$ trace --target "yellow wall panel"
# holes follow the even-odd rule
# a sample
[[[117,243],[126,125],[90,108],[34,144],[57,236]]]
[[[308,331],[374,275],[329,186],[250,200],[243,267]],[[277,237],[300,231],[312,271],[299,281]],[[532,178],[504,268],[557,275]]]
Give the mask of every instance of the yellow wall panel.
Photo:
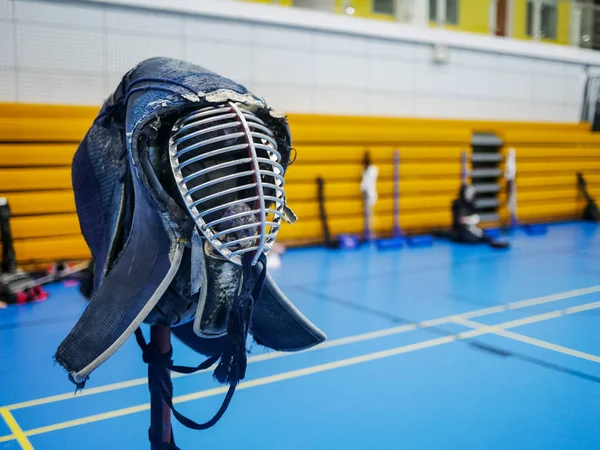
[[[437,212],[403,214],[400,218],[401,227],[408,231],[413,230],[421,230],[427,228],[436,228],[449,226],[451,222],[451,213],[449,209]],[[322,237],[322,225],[319,219],[309,219],[292,225],[284,224],[281,229],[278,240],[282,242],[297,241],[314,241]],[[361,234],[363,230],[363,219],[360,215],[359,217],[335,217],[328,220],[329,227],[333,236],[345,233],[350,233]],[[373,227],[376,233],[383,236],[391,233],[393,225],[393,221],[392,214],[388,214],[375,215],[373,222]]]
[[[21,167],[44,166],[71,166],[73,156],[77,148],[77,144],[30,144],[16,143],[14,144],[0,144],[0,167]]]
[[[79,221],[76,214],[61,214],[59,215],[25,216],[21,217],[15,217],[11,219],[11,226],[14,239],[76,235],[80,233]]]
[[[513,21],[512,25],[513,31],[513,37],[520,39],[527,39],[528,37],[526,33],[527,15],[527,0],[513,0]]]
[[[401,163],[410,160],[420,161],[427,160],[442,160],[459,162],[463,147],[437,145],[408,147],[403,145],[395,146],[370,146],[364,145],[360,146],[312,145],[300,145],[295,146],[296,152],[296,158],[294,164],[298,163],[302,164],[309,163],[338,163],[342,162],[346,163],[351,162],[357,164],[362,164],[365,154],[369,153],[371,160],[374,164],[388,163],[392,163],[394,158],[394,152],[396,149],[399,153]],[[437,161],[431,161],[433,164]]]
[[[18,261],[22,263],[36,261],[79,260],[89,259],[90,253],[86,243],[81,235],[76,236],[55,238],[41,238],[21,240],[15,240],[14,246]]]
[[[358,198],[351,200],[333,200],[325,202],[326,213],[328,217],[350,217],[361,216],[363,213],[363,202]],[[294,212],[299,216],[299,221],[303,221],[307,219],[311,219],[320,217],[319,206],[317,201],[297,203],[294,207]],[[393,202],[391,198],[380,198],[375,207],[375,213],[391,212],[393,209]]]
[[[71,181],[71,168],[46,168],[24,169],[0,169],[0,192],[9,192],[20,191],[68,189],[72,188]]]
[[[288,199],[300,218],[296,226],[283,225],[280,237],[284,242],[317,241],[322,237],[315,178],[320,175],[325,177],[326,206],[333,234],[362,232],[363,224],[360,185],[365,150],[369,150],[373,163],[379,167],[378,189],[379,200],[375,208],[374,228],[381,235],[389,234],[392,228],[393,160],[394,148],[400,150],[400,214],[401,226],[409,231],[450,226],[450,203],[459,190],[460,156],[462,149],[469,150],[472,131],[496,131],[509,140],[503,152],[512,144],[518,151],[519,218],[532,221],[575,216],[581,207],[575,186],[577,169],[584,172],[593,195],[600,194],[600,137],[589,132],[589,124],[528,123],[308,115],[292,115],[291,120],[297,159],[289,169],[286,186]],[[19,260],[82,259],[90,255],[80,235],[71,186],[70,162],[78,143],[96,114],[95,108],[57,107],[53,116],[48,105],[0,105],[0,151],[0,195],[8,196],[15,218],[13,224]],[[469,0],[463,0],[461,8],[481,7]],[[502,192],[499,197],[503,204],[506,198]],[[506,217],[504,204],[500,213]]]
[[[600,170],[600,158],[596,161],[583,160],[577,161],[552,161],[541,158],[537,161],[530,160],[522,161],[517,163],[517,176],[523,175],[531,173],[531,174],[551,172],[573,172],[573,181],[575,181],[575,173],[578,171]]]
[[[566,186],[542,188],[518,188],[518,202],[521,203],[533,202],[560,199],[566,199],[570,200],[579,198],[579,192],[575,185],[570,186]],[[588,185],[588,190],[592,196],[597,196],[600,192],[600,185]],[[502,201],[506,200],[506,194],[503,190],[498,197]]]
[[[535,218],[544,219],[550,217],[565,217],[569,216],[574,217],[581,212],[580,207],[577,202],[573,200],[574,201],[565,201],[558,203],[554,202],[550,203],[534,203],[523,205],[519,205],[518,214],[520,219]]]
[[[78,119],[29,119],[25,120],[16,118],[0,118],[0,141],[11,142],[72,142],[76,143],[80,142],[87,132],[92,123],[92,120]]]
[[[552,146],[570,144],[576,146],[572,144],[585,145],[589,144],[600,145],[600,137],[596,134],[582,132],[578,133],[551,132],[546,130],[534,131],[525,131],[521,130],[517,131],[509,130],[502,134],[505,146],[514,146],[518,148],[518,144],[528,144],[527,147],[536,146]]]
[[[568,45],[569,41],[570,18],[571,18],[570,12],[571,4],[570,2],[562,1],[558,1],[557,22],[557,42],[561,44]]]
[[[31,118],[46,119],[50,118],[55,119],[61,118],[80,119],[87,119],[91,122],[95,118],[99,111],[99,106],[54,105],[42,104],[12,103],[0,103],[0,118]]]
[[[388,144],[397,145],[409,143],[417,143],[421,145],[434,144],[452,145],[451,144],[470,145],[471,132],[466,128],[462,129],[450,128],[439,129],[429,128],[415,128],[409,127],[401,128],[396,126],[344,127],[318,126],[296,126],[291,129],[295,145],[306,144],[350,144],[355,145],[360,144],[369,145]]]
[[[457,28],[462,31],[472,32],[485,34],[489,34],[489,11],[490,3],[489,1],[475,0],[460,0],[459,5],[459,22]]]
[[[0,197],[7,197],[10,207],[13,216],[43,214],[72,213],[76,211],[74,197],[72,190],[66,190],[62,191],[40,191],[26,192],[4,193],[0,192]]]
[[[558,175],[550,174],[546,175],[534,174],[526,176],[519,176],[517,182],[520,189],[524,187],[551,188],[562,186],[575,186],[576,182],[576,178],[575,173],[565,175]],[[593,184],[600,184],[600,174],[588,174],[584,172],[585,177],[588,183]]]
[[[286,180],[291,183],[299,181],[310,181],[320,177],[327,181],[336,180],[349,180],[354,179],[358,180],[362,177],[363,169],[363,165],[353,164],[345,164],[327,165],[323,164],[301,165],[300,164],[291,166],[286,175]],[[411,162],[400,165],[400,177],[425,177],[437,175],[452,176],[456,176],[457,180],[460,173],[460,164],[444,163],[425,163],[423,164]],[[377,166],[379,170],[379,177],[384,178],[389,178],[393,177],[393,164],[381,164]]]
[[[518,162],[528,159],[539,160],[540,158],[549,160],[556,159],[567,160],[572,160],[575,158],[585,158],[589,160],[598,160],[600,157],[600,146],[596,147],[574,147],[566,146],[557,148],[549,147],[524,147],[520,146],[515,148],[516,157]],[[509,147],[503,147],[502,152],[504,155],[508,154]]]
[[[297,126],[317,126],[326,123],[330,126],[344,126],[348,127],[363,126],[385,126],[425,128],[465,128],[471,131],[524,130],[545,130],[570,132],[575,131],[590,132],[590,123],[525,122],[497,121],[467,120],[396,117],[354,116],[303,114],[292,114],[287,115],[292,129]]]
[[[418,211],[429,210],[427,211],[449,209],[454,195],[445,195],[424,197],[402,197],[399,202],[401,215]],[[325,204],[326,212],[328,217],[337,217],[341,216],[350,217],[363,214],[363,202],[358,196],[357,198],[340,200],[338,199],[326,200]],[[304,202],[298,202],[292,206],[300,221],[311,218],[316,218],[320,217],[319,205],[316,200]],[[389,196],[379,198],[374,208],[376,214],[390,213],[393,212],[393,199]]]
[[[458,193],[460,185],[460,181],[458,176],[451,178],[442,178],[436,177],[430,180],[421,180],[417,179],[409,180],[401,180],[400,185],[400,193],[401,197],[408,195],[419,195],[423,194],[428,195],[438,193],[449,193],[453,194]],[[297,202],[308,200],[313,200],[317,198],[317,189],[316,182],[312,181],[304,182],[299,181],[286,184],[286,194],[292,208],[294,209]],[[360,184],[358,180],[353,182],[343,181],[333,181],[325,183],[325,189],[324,193],[327,200],[337,198],[360,198]],[[378,195],[384,196],[393,194],[393,183],[391,180],[379,179],[377,184]]]

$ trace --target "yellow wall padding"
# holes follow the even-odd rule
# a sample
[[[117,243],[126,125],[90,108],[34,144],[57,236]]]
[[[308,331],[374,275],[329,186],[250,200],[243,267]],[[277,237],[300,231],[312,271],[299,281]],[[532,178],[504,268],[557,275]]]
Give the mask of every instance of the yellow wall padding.
[[[533,174],[527,177],[518,175],[518,184],[519,190],[529,187],[535,187],[550,188],[560,186],[575,186],[576,181],[574,172],[570,174],[558,175],[551,174],[547,175]],[[600,174],[596,175],[586,173],[585,178],[589,184],[600,184]]]
[[[70,142],[75,143],[80,142],[85,135],[92,123],[92,120],[71,118],[34,119],[12,118],[0,118],[0,142]]]
[[[70,166],[72,161],[73,156],[77,148],[77,144],[44,144],[36,143],[32,144],[22,143],[16,143],[12,144],[0,144],[0,167],[21,167],[44,166]]]
[[[399,203],[400,211],[400,215],[421,212],[429,212],[433,210],[440,210],[447,209],[453,199],[453,195],[449,194],[443,195],[422,197],[424,196],[402,197]],[[339,199],[331,200],[326,202],[326,210],[328,217],[351,217],[363,215],[363,201],[357,197],[352,199]],[[319,206],[316,200],[300,202],[296,205],[291,205],[294,211],[302,220],[319,217]],[[393,200],[390,196],[379,198],[374,210],[375,214],[392,213],[393,209]]]
[[[72,213],[76,212],[73,191],[69,190],[55,191],[14,192],[6,193],[0,192],[0,197],[7,197],[9,202],[12,216],[51,214]]]
[[[546,221],[550,221],[554,219],[561,219],[578,217],[582,214],[584,203],[580,201],[571,200],[573,201],[563,200],[564,201],[544,202],[537,202],[522,204],[519,205],[518,214],[520,220]],[[505,211],[501,214],[504,219],[508,219],[508,213]]]
[[[452,128],[440,128],[442,129],[387,126],[379,126],[359,127],[346,126],[334,127],[325,125],[303,126],[292,126],[293,138],[295,145],[306,144],[325,144],[329,145],[350,144],[361,144],[368,145],[391,144],[395,145],[408,144],[417,144],[424,145],[433,144],[450,145],[454,144],[463,145],[469,145],[471,134],[468,129]]]
[[[82,236],[80,234],[66,237],[38,238],[33,239],[15,240],[14,245],[18,261],[22,263],[40,261],[75,260],[82,260],[90,258],[90,253],[86,243]]]
[[[437,119],[401,117],[349,116],[322,114],[289,114],[288,119],[292,127],[299,125],[319,126],[325,123],[330,126],[336,126],[345,125],[351,127],[358,125],[374,125],[379,126],[440,128],[441,127],[468,129],[470,131],[524,130],[549,130],[570,132],[574,131],[589,132],[590,124],[586,122],[578,123],[544,122],[518,122],[504,121]],[[74,119],[87,119],[91,123],[98,113],[100,106],[51,105],[20,103],[0,103],[0,118]]]
[[[286,175],[287,182],[292,183],[302,181],[314,181],[317,177],[321,177],[328,182],[335,180],[359,180],[362,176],[363,170],[363,166],[359,164],[324,164],[304,165],[298,164],[290,167]],[[442,176],[451,177],[460,175],[460,162],[453,163],[406,163],[400,165],[400,177],[409,177],[430,178],[433,176]],[[393,177],[393,164],[378,164],[379,176],[383,179]]]
[[[430,228],[448,227],[451,223],[451,215],[450,208],[444,208],[443,210],[429,211],[418,213],[402,214],[400,217],[400,223],[403,228],[407,230],[420,230]],[[302,227],[299,222],[292,226],[285,224],[282,227],[279,237],[282,241],[293,241],[298,242],[304,239],[314,241],[322,237],[322,229],[321,222],[317,219],[307,219],[302,221]],[[331,233],[335,235],[342,233],[362,233],[363,229],[363,220],[362,216],[340,217],[333,217],[328,220]],[[375,215],[373,225],[375,232],[382,236],[389,235],[392,229],[392,213]]]
[[[505,136],[509,141],[501,151],[506,155],[510,147],[515,149],[517,161],[518,213],[519,220],[539,222],[580,217],[584,207],[583,199],[577,189],[576,172],[584,173],[590,194],[597,198],[600,194],[600,141],[596,134],[579,132],[571,133],[560,133],[556,131],[543,132],[531,131],[506,132]],[[507,218],[506,195],[503,191],[500,196],[501,206],[500,213],[503,218]]]
[[[26,216],[16,217],[11,219],[11,226],[14,239],[19,239],[43,237],[62,236],[77,235],[80,231],[78,218],[76,214],[54,214],[52,215]]]
[[[442,179],[435,177],[434,179],[425,181],[417,179],[400,181],[400,191],[402,196],[409,194],[448,193],[446,192],[458,193],[459,184],[456,178],[446,178]],[[286,185],[286,194],[292,208],[295,208],[296,202],[309,200],[313,200],[317,198],[317,187],[315,182],[313,180],[305,182],[293,182]],[[360,187],[358,182],[354,181],[337,181],[333,183],[326,183],[324,193],[326,200],[360,196]],[[393,181],[389,179],[385,180],[379,179],[377,185],[378,194],[382,196],[393,194]]]
[[[46,104],[10,103],[0,103],[0,118],[20,118],[57,119],[61,118],[80,119],[89,119],[90,123],[95,118],[99,111],[99,106],[54,105]]]
[[[358,116],[325,115],[311,114],[292,114],[287,115],[291,126],[302,125],[321,125],[325,123],[334,126],[345,125],[349,126],[362,125],[385,125],[399,127],[429,127],[433,128],[446,127],[466,128],[472,131],[516,130],[520,129],[533,130],[576,131],[586,132],[590,130],[590,123],[528,122],[442,119],[395,117]],[[100,106],[53,105],[47,104],[6,103],[0,103],[0,118],[22,118],[57,119],[61,118],[80,119],[87,119],[91,122],[96,116]]]
[[[532,147],[518,146],[515,150],[516,156],[518,163],[531,159],[538,161],[541,158],[549,160],[559,160],[572,161],[581,158],[588,158],[591,160],[595,160],[598,156],[600,147],[598,146],[574,147],[566,145],[559,147],[546,147],[542,146],[538,147]],[[504,148],[503,154],[507,154],[507,147]]]
[[[538,161],[532,160],[522,160],[517,162],[517,166],[518,174],[524,175],[527,174],[540,174],[550,172],[566,172],[574,175],[578,171],[583,171],[600,170],[600,157],[597,161],[587,160],[574,160],[572,161],[568,159],[556,161],[542,157]],[[598,155],[600,156],[600,151],[598,151]]]
[[[551,146],[566,146],[564,145],[575,146],[589,144],[600,145],[600,138],[597,134],[588,132],[568,133],[556,131],[538,130],[540,131],[514,131],[510,130],[503,133],[500,133],[505,145],[510,146],[528,145]]]
[[[518,201],[520,208],[530,203],[547,202],[563,200],[576,201],[574,200],[580,201],[581,199],[580,194],[574,184],[572,186],[550,187],[544,189],[526,188],[519,188],[518,193]],[[592,188],[588,188],[589,194],[596,198],[600,198],[600,185],[596,185]],[[502,202],[506,202],[506,195],[504,191],[499,196],[499,200]]]
[[[315,164],[332,163],[336,164],[345,163],[362,164],[365,152],[369,152],[371,160],[374,164],[387,163],[392,163],[395,149],[399,152],[401,161],[414,162],[434,160],[443,160],[455,162],[460,160],[461,151],[465,148],[439,145],[429,146],[409,146],[401,145],[397,146],[347,145],[343,146],[333,145],[295,145],[296,155],[295,163],[310,163]]]
[[[0,167],[0,192],[29,191],[38,190],[69,189],[72,187],[71,182],[71,170],[68,166],[67,168],[34,168],[30,169],[12,168],[4,169]]]
[[[472,132],[495,132],[505,140],[504,155],[510,147],[516,148],[520,220],[538,221],[576,217],[584,206],[576,190],[575,171],[584,171],[592,195],[600,196],[600,135],[591,133],[589,124],[507,122],[355,116],[292,114],[289,118],[297,157],[286,175],[286,190],[289,203],[300,218],[294,226],[283,224],[279,239],[284,243],[319,242],[322,238],[315,178],[321,176],[325,178],[326,207],[332,234],[363,232],[363,203],[360,187],[365,151],[369,152],[373,163],[379,167],[378,187],[379,201],[374,210],[374,227],[377,235],[390,235],[393,223],[393,156],[396,149],[400,155],[400,224],[409,231],[419,231],[451,225],[450,203],[459,190],[461,151],[470,152]],[[0,103],[0,195],[8,197],[14,217],[12,224],[19,262],[88,258],[89,252],[80,232],[71,187],[71,161],[78,144],[89,128],[98,111],[97,107]],[[499,194],[501,218],[507,219],[505,192]]]
[[[345,126],[349,127],[360,126],[381,126],[438,128],[445,127],[466,129],[479,132],[487,131],[510,130],[549,130],[569,132],[590,132],[590,124],[586,122],[578,123],[531,122],[490,121],[417,118],[391,117],[361,116],[322,115],[306,114],[289,114],[288,119],[292,127],[303,125],[313,126],[326,123],[330,126]]]

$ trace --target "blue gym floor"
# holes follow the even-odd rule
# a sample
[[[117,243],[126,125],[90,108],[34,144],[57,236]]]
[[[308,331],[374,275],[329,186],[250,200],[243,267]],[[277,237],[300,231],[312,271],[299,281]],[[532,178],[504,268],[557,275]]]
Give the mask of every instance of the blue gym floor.
[[[282,268],[272,273],[295,304],[328,334],[329,340],[321,349],[297,354],[280,354],[253,347],[246,379],[240,386],[226,415],[214,428],[204,432],[191,431],[174,422],[176,442],[184,450],[205,448],[262,450],[331,449],[528,449],[600,449],[600,228],[592,224],[574,223],[551,226],[545,236],[527,236],[522,232],[509,237],[513,247],[507,251],[437,242],[431,247],[379,252],[372,248],[344,252],[315,249],[290,250],[284,255]],[[141,352],[132,338],[91,377],[85,390],[75,396],[64,371],[53,362],[52,355],[86,305],[75,287],[49,286],[50,299],[44,303],[0,310],[0,449],[147,449],[148,398]],[[179,410],[200,422],[212,416],[222,401],[223,389],[213,381],[209,372],[173,379]],[[195,366],[200,358],[175,341],[175,362]]]

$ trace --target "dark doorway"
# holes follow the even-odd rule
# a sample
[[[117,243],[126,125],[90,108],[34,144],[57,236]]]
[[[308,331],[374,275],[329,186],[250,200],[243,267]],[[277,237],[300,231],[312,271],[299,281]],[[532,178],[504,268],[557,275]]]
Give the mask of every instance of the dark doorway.
[[[507,16],[508,0],[496,0],[496,36],[507,36]]]

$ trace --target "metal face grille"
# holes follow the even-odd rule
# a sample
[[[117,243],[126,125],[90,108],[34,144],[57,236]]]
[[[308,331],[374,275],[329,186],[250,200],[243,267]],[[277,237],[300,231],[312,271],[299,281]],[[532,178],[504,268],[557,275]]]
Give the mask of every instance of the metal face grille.
[[[274,242],[280,226],[284,208],[284,170],[280,164],[281,158],[273,133],[256,115],[242,106],[231,102],[215,107],[209,107],[195,111],[182,118],[174,125],[169,143],[170,163],[181,195],[198,228],[215,250],[226,259],[240,266],[242,254],[252,252],[254,265],[262,252],[268,253]]]

